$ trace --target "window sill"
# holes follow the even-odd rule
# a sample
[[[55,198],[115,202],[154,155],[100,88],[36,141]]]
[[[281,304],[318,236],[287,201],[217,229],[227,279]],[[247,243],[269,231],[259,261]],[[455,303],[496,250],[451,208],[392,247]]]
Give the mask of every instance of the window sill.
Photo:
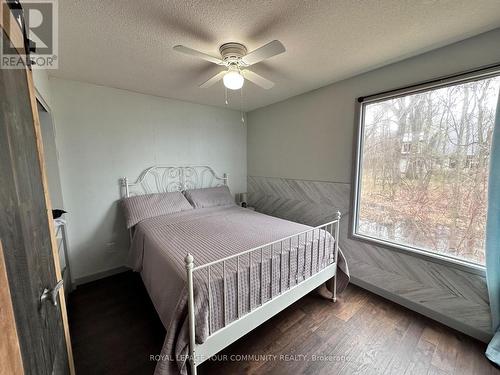
[[[351,239],[360,241],[390,250],[399,252],[408,255],[420,258],[427,261],[450,267],[473,274],[485,277],[486,275],[486,270],[485,266],[460,259],[430,252],[425,250],[393,243],[365,235],[354,233],[350,234]]]

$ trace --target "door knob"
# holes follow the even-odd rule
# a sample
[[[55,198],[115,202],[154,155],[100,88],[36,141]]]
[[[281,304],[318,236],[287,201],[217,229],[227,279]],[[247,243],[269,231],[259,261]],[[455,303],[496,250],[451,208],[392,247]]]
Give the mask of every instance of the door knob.
[[[51,302],[54,306],[57,306],[57,298],[59,290],[63,285],[63,280],[60,280],[54,287],[53,289],[44,288],[42,295],[40,297],[40,302],[42,303],[45,301]]]

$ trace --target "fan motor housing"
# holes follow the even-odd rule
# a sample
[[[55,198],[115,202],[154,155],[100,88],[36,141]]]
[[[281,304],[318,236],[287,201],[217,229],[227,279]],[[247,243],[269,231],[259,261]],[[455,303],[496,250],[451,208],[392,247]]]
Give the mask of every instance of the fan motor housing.
[[[247,54],[247,49],[243,44],[234,42],[230,42],[224,44],[220,46],[219,50],[223,60],[228,62],[233,61],[237,61]]]

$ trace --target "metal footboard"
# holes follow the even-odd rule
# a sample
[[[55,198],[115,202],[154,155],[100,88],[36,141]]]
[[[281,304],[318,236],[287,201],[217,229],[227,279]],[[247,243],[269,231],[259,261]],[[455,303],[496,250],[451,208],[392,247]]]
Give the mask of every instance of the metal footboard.
[[[194,258],[190,253],[186,256],[189,332],[189,357],[191,374],[195,375],[197,366],[206,359],[197,357],[197,350],[210,341],[214,342],[218,341],[216,345],[212,344],[210,350],[199,350],[214,355],[213,351],[228,345],[247,332],[301,297],[309,291],[325,282],[329,277],[333,277],[333,301],[336,302],[336,289],[339,229],[341,214],[337,212],[336,219],[327,223],[281,239],[208,263],[196,267]],[[209,338],[203,344],[195,344],[195,313],[194,276],[203,276],[207,286]],[[211,285],[222,278],[222,323],[212,328],[214,298]],[[234,275],[236,315],[232,320],[228,311],[228,284]],[[256,296],[251,276],[260,272],[260,285],[256,291],[261,294]],[[243,288],[248,292],[248,301],[241,301]],[[275,262],[279,262],[279,272],[272,272],[277,268]],[[249,304],[247,309],[241,308],[244,302]],[[267,282],[265,270],[269,270]],[[272,311],[274,305],[277,311]],[[229,332],[236,329],[239,332]],[[270,286],[266,293],[267,284]]]

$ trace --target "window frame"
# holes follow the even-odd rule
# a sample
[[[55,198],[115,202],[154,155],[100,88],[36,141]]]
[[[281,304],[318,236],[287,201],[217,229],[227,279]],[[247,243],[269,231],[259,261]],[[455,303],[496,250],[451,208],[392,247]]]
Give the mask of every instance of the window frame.
[[[362,172],[362,163],[365,131],[364,127],[365,111],[367,105],[404,96],[415,94],[445,87],[500,76],[500,64],[489,66],[445,77],[375,94],[365,97],[361,97],[357,99],[356,107],[357,123],[357,132],[355,140],[355,150],[352,197],[351,202],[352,215],[349,233],[351,239],[361,241],[388,249],[419,257],[433,262],[451,266],[457,268],[476,274],[485,276],[485,266],[477,263],[449,255],[441,254],[416,246],[401,244],[364,234],[358,232],[359,212],[359,197],[361,192],[361,188],[360,184]]]

